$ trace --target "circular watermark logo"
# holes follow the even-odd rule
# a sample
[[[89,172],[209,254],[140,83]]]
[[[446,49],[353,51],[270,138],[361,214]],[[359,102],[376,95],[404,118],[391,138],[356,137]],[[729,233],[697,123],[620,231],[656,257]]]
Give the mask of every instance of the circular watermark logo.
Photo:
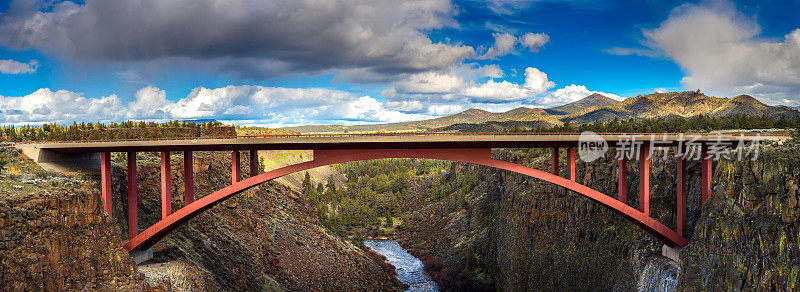
[[[608,149],[608,143],[599,135],[590,131],[586,131],[580,134],[578,148],[579,156],[582,161],[588,162],[592,162],[605,155]]]

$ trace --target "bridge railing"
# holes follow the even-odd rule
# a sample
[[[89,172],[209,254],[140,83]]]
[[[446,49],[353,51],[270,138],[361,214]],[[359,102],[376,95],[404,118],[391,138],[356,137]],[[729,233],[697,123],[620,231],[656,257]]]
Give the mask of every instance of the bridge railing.
[[[114,139],[78,140],[38,141],[28,141],[16,142],[15,144],[61,143],[85,143],[108,142],[151,141],[176,140],[194,140],[217,139],[241,139],[264,138],[333,138],[337,137],[400,136],[406,136],[410,137],[421,136],[523,136],[534,136],[538,135],[543,136],[566,135],[575,136],[582,135],[578,132],[470,132],[414,132],[410,133],[325,133],[303,134],[270,134],[248,135],[222,136],[180,137],[150,138]],[[595,134],[602,135],[677,135],[714,136],[757,136],[761,135],[776,136],[791,136],[790,134],[780,133],[773,134],[751,133],[664,133],[620,132],[604,132]]]

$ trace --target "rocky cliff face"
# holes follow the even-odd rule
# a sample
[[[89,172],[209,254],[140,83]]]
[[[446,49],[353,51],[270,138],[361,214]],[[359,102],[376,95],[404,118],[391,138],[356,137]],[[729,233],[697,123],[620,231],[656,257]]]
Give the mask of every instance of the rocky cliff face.
[[[273,290],[314,291],[327,290],[344,291],[352,289],[393,291],[400,289],[400,283],[362,250],[326,231],[319,224],[311,207],[295,192],[278,183],[268,183],[238,195],[200,215],[175,231],[153,247],[156,256],[153,261],[152,274],[149,266],[145,273],[153,283],[167,282],[176,288],[187,287],[187,284],[200,283],[199,287],[213,287],[209,290]],[[139,225],[142,230],[160,220],[160,171],[157,156],[144,154],[139,158]],[[230,185],[230,155],[226,153],[195,153],[195,182],[198,198]],[[183,207],[182,157],[172,157],[173,211]],[[116,185],[120,187],[120,193],[127,193],[124,170],[120,169]],[[176,272],[176,268],[191,272],[188,278],[185,273]],[[202,279],[211,279],[211,283],[205,283]],[[121,201],[118,208],[125,206]]]
[[[525,176],[481,166],[455,163],[446,180],[455,181],[466,173],[476,173],[481,183],[474,188],[460,191],[440,201],[417,208],[412,206],[411,225],[405,229],[403,243],[418,254],[435,258],[443,263],[439,272],[440,280],[453,282],[456,288],[465,282],[510,291],[539,290],[579,290],[589,288],[600,290],[633,290],[642,285],[643,289],[675,285],[675,281],[648,281],[639,275],[668,272],[664,277],[676,278],[677,267],[665,263],[660,255],[661,244],[629,222],[594,202],[556,186]],[[654,158],[651,162],[651,215],[669,227],[675,227],[675,160],[668,158]],[[604,193],[617,196],[616,164],[612,156],[590,163],[578,163],[578,181]],[[496,158],[549,171],[548,154],[541,150],[513,150],[494,153]],[[699,163],[689,163],[689,231],[693,230],[694,218],[699,217]],[[629,165],[629,205],[638,207],[638,170],[632,161]],[[449,283],[440,283],[447,288]]]
[[[1,149],[13,158],[8,168],[16,170],[12,173],[7,171],[0,178],[0,290],[20,291],[111,290],[153,290],[141,274],[137,272],[134,262],[122,247],[120,226],[105,214],[99,194],[99,183],[89,178],[79,176],[61,177],[51,177],[35,175],[25,170],[36,166],[20,156],[13,148]]]
[[[324,230],[318,223],[313,211],[296,193],[281,185],[267,184],[239,195],[209,210],[180,228],[153,247],[156,257],[149,263],[137,267],[122,246],[126,240],[127,212],[125,170],[119,167],[124,161],[124,155],[116,155],[113,184],[115,193],[113,221],[103,211],[99,191],[99,178],[90,176],[50,176],[42,173],[36,174],[36,165],[20,156],[14,158],[13,175],[7,172],[0,176],[0,290],[124,290],[133,291],[152,290],[187,291],[254,290],[279,291],[348,291],[352,289],[376,291],[401,291],[401,283],[381,266],[382,262],[372,258],[363,251]],[[160,219],[158,157],[152,154],[139,153],[139,226],[142,231]],[[196,153],[196,189],[198,198],[229,185],[230,155]],[[173,211],[183,206],[183,194],[181,157],[174,155],[172,162]]]
[[[461,190],[440,201],[411,206],[410,223],[402,233],[402,243],[430,264],[434,276],[444,288],[481,287],[511,291],[532,290],[615,290],[665,291],[683,290],[694,291],[749,289],[794,290],[799,286],[800,238],[798,234],[798,178],[800,174],[800,154],[796,145],[765,147],[756,161],[736,161],[735,156],[715,163],[713,196],[705,206],[700,205],[700,165],[696,162],[688,163],[688,232],[692,243],[682,251],[680,266],[660,255],[661,244],[638,228],[598,204],[554,186],[524,176],[480,166],[457,164],[446,175],[446,181],[458,181],[459,177],[473,173],[478,175],[481,182],[476,187]],[[675,160],[658,156],[651,159],[651,216],[671,228],[675,228]],[[616,168],[609,156],[596,162],[577,164],[578,181],[606,194],[616,195]],[[527,165],[547,171],[549,154],[532,151],[507,150],[495,154],[496,158]],[[638,207],[638,173],[633,160],[629,165],[629,205]],[[424,185],[416,196],[424,196]]]
[[[717,164],[714,179],[714,193],[710,203],[705,206],[692,238],[692,243],[682,251],[681,271],[679,285],[680,289],[689,291],[750,289],[765,290],[792,291],[800,288],[800,237],[798,219],[800,212],[798,205],[798,186],[800,182],[800,152],[797,144],[791,144],[767,149],[754,161],[747,159],[740,161],[726,159]]]

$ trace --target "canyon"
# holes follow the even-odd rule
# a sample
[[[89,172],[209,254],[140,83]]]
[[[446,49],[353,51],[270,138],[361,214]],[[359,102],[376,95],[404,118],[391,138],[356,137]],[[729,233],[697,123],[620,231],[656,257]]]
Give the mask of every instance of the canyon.
[[[589,287],[604,290],[727,290],[751,288],[788,291],[798,286],[799,233],[797,195],[800,158],[795,141],[767,145],[755,160],[724,159],[715,163],[713,196],[705,206],[700,205],[698,162],[689,162],[688,231],[692,243],[681,251],[679,263],[661,256],[661,243],[612,212],[591,201],[544,182],[500,170],[461,163],[415,178],[403,195],[408,197],[401,207],[404,221],[391,236],[426,265],[426,269],[443,290],[580,290]],[[12,147],[3,148],[13,160],[0,185],[2,200],[0,207],[0,282],[10,290],[44,289],[231,290],[376,290],[395,291],[404,289],[385,259],[352,240],[325,230],[312,206],[298,189],[299,177],[263,184],[207,211],[154,246],[155,258],[138,267],[120,246],[125,240],[125,199],[115,201],[112,221],[102,211],[97,178],[86,174],[59,175],[44,173]],[[675,160],[670,156],[656,155],[651,164],[651,215],[668,226],[675,226]],[[139,189],[140,226],[148,226],[158,220],[159,169],[157,155],[145,154],[140,158]],[[194,160],[199,198],[229,183],[230,159],[217,153],[199,153]],[[615,166],[610,155],[594,162],[577,164],[577,181],[606,193],[616,193]],[[549,156],[540,149],[497,149],[493,158],[547,170]],[[113,156],[115,193],[127,193],[123,155]],[[312,179],[316,182],[345,179],[335,168],[317,171]],[[181,160],[173,158],[172,189],[182,189]],[[292,164],[307,158],[296,152],[280,159]],[[436,184],[448,184],[450,192],[431,196]],[[175,210],[184,204],[176,191],[172,199]],[[630,183],[628,193],[636,195],[638,185]],[[636,168],[630,167],[630,179],[637,179]],[[637,205],[636,196],[630,196],[629,205]]]

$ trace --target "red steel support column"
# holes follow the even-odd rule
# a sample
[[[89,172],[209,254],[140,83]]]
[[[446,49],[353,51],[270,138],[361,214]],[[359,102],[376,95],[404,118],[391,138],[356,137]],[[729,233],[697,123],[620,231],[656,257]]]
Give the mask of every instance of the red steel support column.
[[[677,163],[677,226],[676,230],[679,236],[683,237],[685,236],[686,220],[686,168],[684,156],[676,157]]]
[[[650,146],[646,145],[642,145],[639,155],[639,169],[640,173],[639,182],[639,197],[640,211],[649,217],[649,152]]]
[[[171,214],[171,184],[170,179],[171,175],[170,162],[170,151],[161,151],[161,200],[162,220]]]
[[[241,176],[240,155],[239,151],[234,150],[232,153],[232,183],[236,183],[240,181],[241,180]]]
[[[194,202],[194,184],[193,173],[193,155],[192,151],[184,151],[184,184],[185,188],[184,197],[184,204],[188,205]]]
[[[551,148],[551,162],[553,174],[557,176],[559,175],[559,154],[558,150],[560,149],[553,147],[555,148]]]
[[[258,175],[259,173],[258,153],[257,150],[250,150],[249,156],[250,166],[250,177],[252,177]]]
[[[702,189],[702,203],[704,204],[710,198],[711,194],[712,172],[712,160],[709,154],[708,146],[704,144],[701,149],[701,156],[702,173],[701,177]]]
[[[575,148],[569,147],[567,150],[567,159],[568,175],[568,179],[572,181],[576,181],[575,171],[576,173],[575,149]]]
[[[128,152],[127,155],[128,187],[128,228],[129,238],[133,238],[138,235],[138,220],[137,183],[136,156],[136,152]]]
[[[111,161],[110,152],[101,152],[101,191],[104,209],[107,214],[108,214],[109,218],[113,218],[112,213],[111,174]]]
[[[618,159],[618,200],[627,205],[627,158],[623,155],[619,161]]]

